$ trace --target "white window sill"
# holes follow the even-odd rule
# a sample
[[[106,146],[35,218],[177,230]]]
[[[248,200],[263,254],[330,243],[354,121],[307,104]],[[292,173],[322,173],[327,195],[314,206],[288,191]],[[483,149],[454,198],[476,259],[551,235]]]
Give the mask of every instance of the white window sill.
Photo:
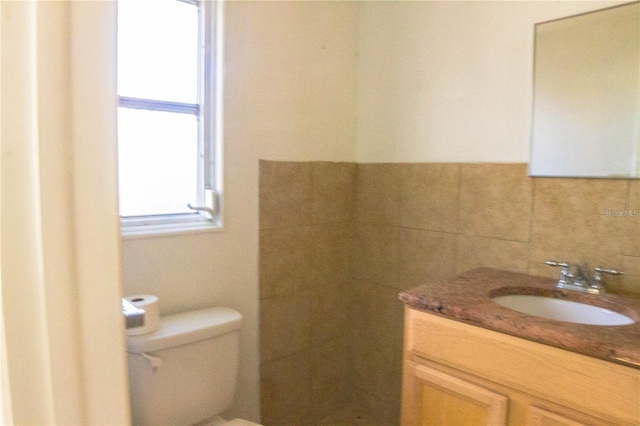
[[[202,221],[175,223],[153,224],[143,224],[139,225],[133,224],[126,218],[121,220],[121,235],[123,239],[129,239],[146,238],[188,234],[199,233],[220,232],[224,230],[221,224],[215,221]]]

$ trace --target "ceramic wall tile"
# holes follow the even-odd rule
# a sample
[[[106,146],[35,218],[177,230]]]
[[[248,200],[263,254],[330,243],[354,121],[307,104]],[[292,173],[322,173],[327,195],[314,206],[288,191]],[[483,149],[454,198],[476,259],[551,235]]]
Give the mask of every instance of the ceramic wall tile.
[[[411,228],[435,231],[454,232],[458,231],[458,219],[460,208],[460,174],[461,168],[460,164],[420,163],[403,165],[403,187],[401,217],[401,226]]]
[[[463,164],[461,174],[461,192],[459,228],[462,234],[525,242],[529,241],[530,218],[532,199],[532,190],[531,179],[527,176],[527,164]]]
[[[327,223],[352,221],[354,216],[355,198],[355,183],[357,167],[355,163],[314,162],[311,167],[313,192],[312,196],[311,215],[313,223]]]
[[[399,239],[400,231],[398,227],[383,225],[357,223],[355,226],[355,232],[353,246],[353,270],[356,277],[382,284],[394,287],[398,286]]]
[[[613,291],[619,291],[623,293],[640,294],[640,257],[623,256],[622,269],[626,275],[622,276],[617,288],[615,285],[609,285],[608,288]],[[605,278],[606,281],[609,278]]]
[[[358,302],[353,304],[351,311],[351,321],[352,333],[365,338],[383,346],[387,346],[401,350],[403,333],[404,305],[397,299],[398,289],[381,285],[364,280],[357,280],[352,283],[353,299]]]
[[[259,206],[260,224],[261,229],[307,225],[311,224],[312,220],[311,214],[312,210],[312,168],[311,163],[303,162],[281,162],[260,160]]]
[[[524,273],[528,272],[530,244],[521,242],[503,240],[465,235],[458,235],[457,260],[456,273],[461,273],[477,267],[491,267],[511,271]]]
[[[624,254],[630,256],[640,256],[640,180],[628,181],[629,185],[629,195],[626,207],[626,214],[624,222],[624,233],[625,237]]]
[[[332,340],[319,345],[313,352],[312,373],[311,385],[312,389],[313,408],[312,412],[313,418],[318,420],[326,417],[327,413],[333,413],[344,407],[353,399],[353,387],[351,381],[349,348],[348,335],[341,338]]]
[[[260,331],[261,361],[266,362],[280,358],[311,347],[311,299],[307,293],[297,293],[292,295],[285,295],[262,299],[260,303]]]
[[[368,426],[383,426],[400,425],[400,402],[399,400],[391,402],[385,399],[381,399],[373,395],[358,389],[354,389],[354,398],[367,409],[369,410],[370,416],[376,419]]]
[[[260,298],[267,298],[277,295],[290,294],[302,291],[311,285],[307,282],[310,280],[313,261],[311,250],[314,233],[311,227],[295,227],[291,228],[284,228],[264,229],[260,231],[260,254],[259,258],[260,274]]]
[[[308,351],[294,353],[289,356],[261,364],[261,423],[266,426],[307,424],[312,415],[312,406],[314,402],[312,398],[312,389],[310,385],[312,378],[312,354]]]
[[[342,337],[348,334],[350,318],[350,313],[353,308],[354,299],[352,296],[352,287],[346,278],[342,280],[332,280],[315,287],[312,291],[312,300],[310,304],[311,326],[312,344],[316,346],[330,340]]]
[[[560,260],[572,262],[586,262],[590,265],[618,262],[624,239],[625,223],[631,218],[613,216],[608,213],[625,209],[627,194],[627,180],[539,178],[535,180],[535,202],[532,229],[532,262],[540,262],[540,253],[546,252],[545,257],[555,254],[563,256]]]
[[[356,217],[358,221],[398,226],[400,222],[401,208],[402,169],[404,166],[400,164],[358,164],[356,183]]]
[[[350,358],[346,341],[349,331],[351,301],[349,284],[355,198],[356,165],[352,163],[333,163],[325,162],[303,163],[262,161],[260,166],[260,329],[262,382],[261,387],[262,402],[261,407],[264,424],[306,424],[330,414],[324,411],[337,409],[352,397],[353,388],[348,370]]]
[[[352,223],[344,222],[342,223],[333,223],[313,226],[310,230],[310,243],[309,247],[310,259],[310,264],[300,264],[298,268],[309,267],[309,272],[314,282],[324,282],[338,280],[344,280],[350,273],[352,235]]]
[[[397,348],[379,344],[376,341],[356,334],[351,337],[353,363],[352,367],[354,384],[355,388],[394,405],[399,399],[401,386],[402,366],[402,354]]]
[[[431,281],[449,278],[456,274],[456,234],[403,228],[400,232],[400,260],[399,264],[400,278],[398,285],[399,290],[429,283]]]

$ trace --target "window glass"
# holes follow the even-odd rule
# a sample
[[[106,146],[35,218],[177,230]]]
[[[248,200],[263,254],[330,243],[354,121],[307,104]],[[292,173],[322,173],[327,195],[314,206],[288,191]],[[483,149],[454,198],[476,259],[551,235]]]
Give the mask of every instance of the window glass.
[[[125,0],[119,2],[118,43],[118,91],[120,96],[178,102],[194,104],[198,102],[198,38],[199,25],[198,6],[175,0]]]
[[[120,204],[120,216],[154,215],[182,213],[193,213],[187,208],[186,203],[197,204],[198,194],[198,123],[195,115],[186,114],[119,108],[118,116]]]
[[[214,229],[220,225],[218,190],[214,177],[218,170],[213,170],[215,146],[213,126],[215,97],[213,86],[216,77],[213,73],[215,2],[194,0],[119,0],[118,17],[118,94],[120,98],[118,113],[119,179],[120,207],[123,235],[140,235]]]

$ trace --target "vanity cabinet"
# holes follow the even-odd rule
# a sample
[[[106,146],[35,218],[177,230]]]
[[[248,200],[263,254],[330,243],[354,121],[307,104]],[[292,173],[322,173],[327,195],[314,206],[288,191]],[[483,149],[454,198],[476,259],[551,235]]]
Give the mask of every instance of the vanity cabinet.
[[[507,397],[484,387],[478,386],[471,382],[427,366],[408,361],[405,365],[409,385],[406,391],[406,399],[410,407],[405,413],[404,424],[419,425],[506,425],[508,402]]]
[[[405,316],[405,335],[401,423],[405,425],[640,425],[640,370],[582,355],[456,321],[407,306]]]

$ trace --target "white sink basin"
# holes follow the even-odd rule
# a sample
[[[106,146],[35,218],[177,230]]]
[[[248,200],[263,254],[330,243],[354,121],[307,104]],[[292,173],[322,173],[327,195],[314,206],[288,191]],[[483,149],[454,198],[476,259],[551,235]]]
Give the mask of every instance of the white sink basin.
[[[591,305],[559,299],[532,295],[504,295],[491,298],[492,300],[504,307],[523,313],[536,316],[559,321],[593,325],[608,326],[625,325],[635,323],[633,319],[625,315],[603,308]]]

